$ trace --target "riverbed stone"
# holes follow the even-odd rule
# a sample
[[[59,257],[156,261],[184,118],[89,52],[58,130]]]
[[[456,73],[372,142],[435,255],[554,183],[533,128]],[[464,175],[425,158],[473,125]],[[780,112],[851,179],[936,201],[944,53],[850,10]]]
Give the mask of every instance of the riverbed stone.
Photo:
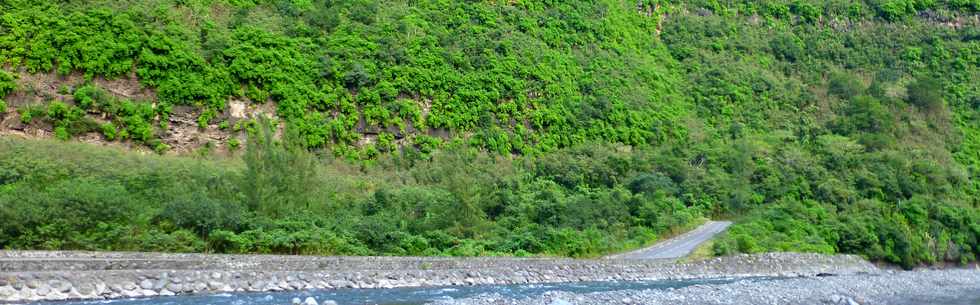
[[[166,287],[166,286],[169,282],[169,278],[162,277],[155,280],[151,289],[154,290],[158,291]]]
[[[0,299],[7,299],[14,295],[17,291],[15,290],[11,287],[7,286],[2,286],[4,287],[0,287]]]
[[[207,282],[199,281],[195,280],[195,282],[190,286],[194,287],[192,289],[196,291],[205,291],[208,289],[208,285]]]
[[[696,263],[674,264],[608,260],[604,261],[485,258],[470,259],[444,258],[321,258],[313,257],[298,259],[292,257],[238,256],[230,260],[223,256],[213,256],[194,254],[110,254],[123,259],[135,255],[141,260],[150,260],[154,257],[171,258],[184,264],[197,259],[203,264],[216,269],[153,271],[131,270],[119,265],[112,270],[87,270],[87,263],[66,265],[72,272],[33,273],[27,272],[16,275],[22,280],[62,280],[70,284],[67,294],[62,287],[51,283],[49,295],[60,297],[84,296],[113,298],[133,294],[122,292],[150,290],[157,294],[166,295],[165,290],[174,293],[191,293],[213,291],[270,291],[318,288],[388,288],[412,286],[501,284],[609,280],[656,280],[678,277],[728,275],[814,274],[818,272],[841,274],[866,269],[863,263],[847,258],[813,255],[796,255],[800,259],[788,259],[784,256],[742,256]],[[102,285],[103,289],[82,288],[79,284],[88,282]],[[811,266],[793,261],[815,260],[820,263]],[[97,258],[106,254],[94,253],[87,257]],[[135,268],[145,265],[140,263],[130,266]],[[4,254],[0,252],[0,262],[9,263],[2,260]],[[51,271],[58,267],[45,266]],[[6,278],[0,271],[0,278]],[[16,290],[12,282],[10,288]]]
[[[552,305],[572,305],[571,303],[562,299],[558,298],[555,298],[557,299],[553,299],[550,303],[547,304]],[[495,299],[494,301],[496,301]]]
[[[136,283],[131,282],[127,282],[123,284],[122,289],[125,291],[134,291],[140,288],[139,287]]]
[[[125,297],[133,298],[136,297],[142,297],[143,295],[141,292],[141,291],[133,289],[134,290],[124,290],[119,294]]]
[[[87,282],[82,282],[75,286],[75,288],[78,293],[84,296],[95,294],[95,285],[91,283]]]
[[[59,281],[53,281],[51,284],[52,288],[61,293],[69,293],[74,288],[70,282],[58,280]]]

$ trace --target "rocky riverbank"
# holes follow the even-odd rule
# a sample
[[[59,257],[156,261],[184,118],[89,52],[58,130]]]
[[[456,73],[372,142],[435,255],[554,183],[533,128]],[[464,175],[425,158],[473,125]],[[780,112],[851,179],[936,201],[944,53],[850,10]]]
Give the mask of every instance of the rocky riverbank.
[[[107,299],[127,297],[145,297],[200,293],[281,291],[306,289],[411,287],[591,281],[689,279],[719,277],[802,276],[822,274],[849,274],[875,272],[877,268],[858,257],[784,253],[733,256],[692,263],[676,263],[669,261],[631,260],[577,260],[567,259],[384,257],[327,257],[126,253],[0,251],[0,303],[76,299]]]
[[[924,270],[912,271],[884,271],[862,274],[781,279],[770,281],[740,281],[728,284],[708,285],[698,285],[677,289],[655,290],[632,290],[579,294],[567,292],[549,292],[541,296],[523,299],[510,299],[497,295],[484,295],[472,298],[437,302],[436,305],[537,305],[680,304],[702,305],[719,304],[733,305],[750,304],[822,304],[845,305],[889,304],[900,305],[925,304],[980,304],[980,269],[965,269]]]

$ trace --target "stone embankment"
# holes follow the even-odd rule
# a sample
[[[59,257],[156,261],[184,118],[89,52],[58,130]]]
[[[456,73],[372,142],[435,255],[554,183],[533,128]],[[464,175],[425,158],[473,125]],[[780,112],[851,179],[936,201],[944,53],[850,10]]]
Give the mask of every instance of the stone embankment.
[[[0,251],[0,303],[44,300],[99,299],[163,296],[183,294],[229,292],[258,292],[308,289],[412,287],[621,280],[649,280],[768,276],[802,276],[822,274],[848,274],[872,272],[877,268],[856,256],[779,253],[734,256],[689,263],[649,260],[584,260],[537,258],[343,257],[320,257],[253,255],[227,255],[16,251]]]

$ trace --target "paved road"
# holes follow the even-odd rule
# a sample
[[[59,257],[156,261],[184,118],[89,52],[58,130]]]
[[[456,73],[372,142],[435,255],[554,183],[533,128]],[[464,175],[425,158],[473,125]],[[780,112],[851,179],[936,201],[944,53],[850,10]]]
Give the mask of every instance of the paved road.
[[[675,259],[683,257],[687,255],[701,244],[727,229],[731,222],[727,221],[710,221],[693,230],[673,238],[658,243],[650,247],[625,253],[608,256],[607,259]]]

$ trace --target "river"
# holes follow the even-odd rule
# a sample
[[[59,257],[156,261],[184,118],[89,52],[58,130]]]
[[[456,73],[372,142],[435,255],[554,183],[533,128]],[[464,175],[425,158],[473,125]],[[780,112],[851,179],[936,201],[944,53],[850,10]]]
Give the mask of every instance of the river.
[[[40,302],[31,304],[44,305],[91,305],[100,304],[125,305],[288,305],[295,298],[302,300],[310,296],[319,301],[332,300],[340,305],[357,304],[402,305],[424,304],[433,301],[459,299],[485,294],[497,294],[510,298],[519,298],[536,297],[550,291],[561,291],[579,293],[648,289],[675,289],[695,285],[727,284],[737,281],[770,281],[774,278],[751,278],[735,279],[720,279],[688,280],[680,281],[631,281],[609,282],[588,282],[545,284],[464,286],[425,288],[366,289],[349,289],[315,290],[292,292],[258,293],[233,293],[161,297],[132,299],[55,302]]]
[[[653,304],[674,304],[657,301],[658,294],[682,293],[690,297],[683,304],[755,304],[762,299],[745,298],[746,292],[750,295],[800,295],[800,291],[793,292],[791,286],[806,292],[815,282],[845,282],[862,287],[857,283],[871,281],[904,282],[909,275],[932,277],[938,281],[951,275],[961,280],[967,289],[955,289],[938,293],[940,289],[926,289],[935,293],[905,289],[894,286],[883,294],[892,296],[885,299],[864,301],[864,304],[886,304],[901,305],[924,304],[947,305],[980,305],[980,283],[973,281],[974,277],[962,278],[962,274],[977,275],[968,271],[932,271],[923,272],[900,273],[891,275],[868,275],[861,278],[843,277],[817,278],[779,278],[769,277],[708,279],[694,280],[588,282],[545,284],[459,286],[447,287],[377,289],[341,289],[282,292],[206,294],[148,298],[84,301],[40,302],[31,305],[273,305],[291,305],[294,299],[304,300],[311,297],[320,302],[331,300],[340,305],[357,304],[401,305],[425,304],[431,302],[473,304],[495,304],[502,299],[521,300],[518,304],[547,304],[552,302],[535,302],[559,297],[572,302],[560,303],[604,304],[610,295],[616,300],[627,297]],[[827,302],[808,297],[794,301],[803,304],[823,304]],[[727,287],[742,287],[734,290],[725,290]],[[842,290],[812,287],[821,290]],[[691,298],[691,292],[699,298]]]

